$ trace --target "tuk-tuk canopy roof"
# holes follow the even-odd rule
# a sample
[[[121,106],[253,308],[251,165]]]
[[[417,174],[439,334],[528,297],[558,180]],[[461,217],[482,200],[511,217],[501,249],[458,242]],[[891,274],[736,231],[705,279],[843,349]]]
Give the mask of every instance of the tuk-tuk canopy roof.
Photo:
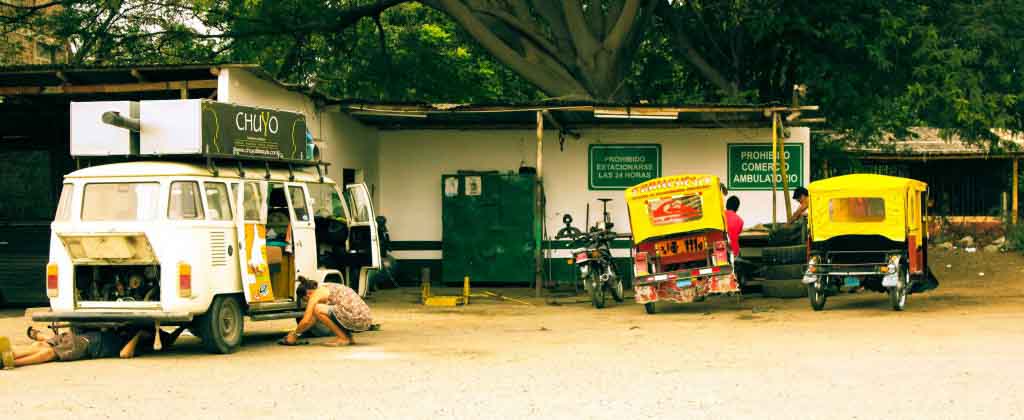
[[[719,178],[713,175],[701,174],[682,174],[653,179],[626,189],[624,194],[628,205],[631,229],[634,243],[639,244],[649,239],[704,230],[725,230],[724,207]],[[700,202],[699,208],[693,205]]]
[[[905,191],[909,189],[916,191],[924,191],[928,188],[926,183],[914,179],[874,174],[851,174],[826,179],[813,182],[808,185],[808,190],[812,196],[816,193],[820,193],[832,191],[857,192],[878,192],[884,190],[892,190]]]
[[[813,182],[808,185],[810,196],[810,224],[812,241],[818,242],[845,235],[879,235],[897,242],[907,241],[908,234],[920,239],[923,235],[922,209],[922,192],[927,191],[927,184],[913,179],[873,174],[851,174]]]

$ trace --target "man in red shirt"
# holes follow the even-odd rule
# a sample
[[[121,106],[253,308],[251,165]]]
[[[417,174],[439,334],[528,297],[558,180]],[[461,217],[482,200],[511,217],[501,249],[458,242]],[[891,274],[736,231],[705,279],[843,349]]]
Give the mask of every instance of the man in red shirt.
[[[740,248],[739,245],[739,235],[743,228],[743,221],[737,213],[740,203],[739,197],[734,196],[727,198],[725,216],[729,240],[734,257],[738,257]]]

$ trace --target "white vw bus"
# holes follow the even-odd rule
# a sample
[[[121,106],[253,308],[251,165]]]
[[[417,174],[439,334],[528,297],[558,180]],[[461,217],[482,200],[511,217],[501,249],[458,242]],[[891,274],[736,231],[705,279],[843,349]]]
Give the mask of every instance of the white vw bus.
[[[364,295],[368,276],[382,264],[377,223],[367,189],[362,183],[341,188],[330,179],[321,175],[317,166],[271,168],[269,164],[216,169],[196,162],[138,161],[101,165],[78,170],[66,176],[52,230],[46,284],[52,311],[33,315],[35,321],[67,322],[74,326],[133,324],[184,325],[200,337],[209,352],[230,353],[242,343],[244,316],[257,320],[296,318],[302,316],[295,297],[298,275],[319,281],[348,283]]]

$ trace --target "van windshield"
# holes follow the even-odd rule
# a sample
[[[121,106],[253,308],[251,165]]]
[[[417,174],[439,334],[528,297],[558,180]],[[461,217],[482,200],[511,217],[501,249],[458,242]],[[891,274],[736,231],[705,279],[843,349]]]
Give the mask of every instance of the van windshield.
[[[159,183],[152,182],[138,183],[94,183],[85,185],[82,200],[81,220],[86,221],[147,221],[155,219],[158,213],[159,191]]]

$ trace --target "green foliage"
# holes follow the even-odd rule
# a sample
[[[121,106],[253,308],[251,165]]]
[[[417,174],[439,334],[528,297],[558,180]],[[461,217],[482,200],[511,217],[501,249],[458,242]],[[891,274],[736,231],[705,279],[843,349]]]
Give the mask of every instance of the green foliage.
[[[316,33],[307,37],[274,42],[258,39],[240,41],[231,54],[232,61],[249,61],[261,63],[272,73],[286,81],[315,84],[323,92],[338,97],[388,101],[475,102],[535,100],[541,96],[539,92],[492,58],[447,17],[433,9],[413,3],[392,7],[379,16],[380,27],[373,19],[363,19],[348,30],[336,33]]]
[[[929,126],[976,141],[992,141],[992,128],[1024,131],[1024,1],[1016,0],[740,0],[728,1],[688,0],[661,4],[641,35],[639,46],[628,67],[623,98],[631,101],[702,103],[790,102],[794,84],[808,86],[807,103],[820,105],[831,129],[871,143],[884,131],[906,136],[908,127]],[[125,0],[117,1],[61,0],[62,7],[40,14],[0,5],[0,27],[5,33],[15,30],[48,34],[71,44],[75,63],[102,64],[207,62],[256,62],[282,81],[310,85],[333,96],[388,101],[472,102],[515,102],[541,99],[546,96],[493,58],[464,29],[424,0]],[[678,22],[685,29],[686,43],[665,22]],[[615,9],[613,0],[601,1],[602,10]],[[503,32],[500,36],[515,40],[520,34]],[[713,84],[708,69],[722,77]],[[535,6],[538,1],[506,0]],[[552,32],[555,28],[539,26],[539,31]],[[707,62],[706,70],[694,63]]]

